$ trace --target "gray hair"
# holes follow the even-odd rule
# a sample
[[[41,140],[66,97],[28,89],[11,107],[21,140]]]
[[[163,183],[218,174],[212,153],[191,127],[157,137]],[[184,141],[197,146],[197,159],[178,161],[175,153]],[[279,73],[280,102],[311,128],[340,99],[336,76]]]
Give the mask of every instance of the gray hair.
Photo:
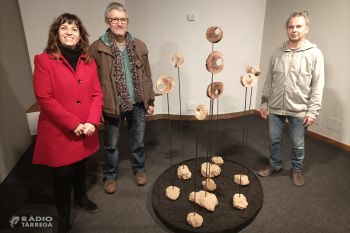
[[[293,17],[303,17],[305,20],[306,25],[309,26],[309,19],[306,13],[304,12],[295,12],[291,13],[289,18],[287,19],[286,24],[286,28],[288,28],[289,20]]]
[[[105,19],[109,18],[109,13],[113,10],[124,11],[127,15],[127,19],[128,17],[128,12],[125,6],[121,4],[116,2],[111,2],[113,3],[110,3],[107,7],[105,11]]]

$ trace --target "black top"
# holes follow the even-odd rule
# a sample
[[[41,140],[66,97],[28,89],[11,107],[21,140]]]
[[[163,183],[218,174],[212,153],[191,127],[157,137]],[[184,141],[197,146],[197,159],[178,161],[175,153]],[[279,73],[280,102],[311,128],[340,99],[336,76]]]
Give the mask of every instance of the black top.
[[[72,48],[63,47],[60,43],[58,46],[61,52],[62,56],[66,59],[76,73],[76,68],[78,60],[82,53],[83,50],[78,44],[75,49],[70,49]]]

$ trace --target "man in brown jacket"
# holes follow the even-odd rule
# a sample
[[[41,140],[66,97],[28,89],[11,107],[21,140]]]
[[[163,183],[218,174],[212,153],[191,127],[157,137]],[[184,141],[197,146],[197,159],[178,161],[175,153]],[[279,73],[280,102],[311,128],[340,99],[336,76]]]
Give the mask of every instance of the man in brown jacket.
[[[125,117],[128,124],[131,141],[131,153],[134,158],[133,171],[136,177],[136,181],[138,185],[143,185],[146,183],[145,162],[145,155],[143,139],[145,130],[145,114],[152,115],[154,111],[154,101],[155,97],[148,58],[148,51],[146,45],[138,39],[133,37],[127,30],[129,21],[127,9],[121,4],[113,2],[107,6],[105,13],[105,22],[108,28],[107,32],[92,44],[90,48],[97,65],[100,83],[104,96],[103,115],[105,126],[105,139],[104,148],[106,159],[104,171],[105,189],[106,193],[113,194],[116,190],[116,184],[118,156],[118,144],[121,130]]]

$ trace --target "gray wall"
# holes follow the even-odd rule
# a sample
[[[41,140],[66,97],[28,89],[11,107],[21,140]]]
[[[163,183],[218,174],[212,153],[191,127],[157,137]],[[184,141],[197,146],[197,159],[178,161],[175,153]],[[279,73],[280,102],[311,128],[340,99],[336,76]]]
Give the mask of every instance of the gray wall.
[[[32,75],[25,37],[18,2],[13,0],[1,0],[0,3],[0,135],[0,183],[4,180],[15,164],[31,143],[31,138],[26,118],[26,111],[35,101],[32,83]]]
[[[225,66],[222,72],[214,75],[214,82],[224,82],[224,90],[220,99],[219,114],[243,111],[244,103],[245,88],[240,84],[240,78],[245,72],[246,66],[250,65],[259,66],[265,13],[266,0],[241,0],[237,1],[227,0],[179,0],[175,1],[163,0],[149,0],[145,1],[125,0],[126,6],[130,12],[129,16],[130,20],[129,31],[136,37],[144,41],[148,47],[154,88],[157,92],[155,85],[157,79],[163,75],[171,76],[175,82],[175,89],[169,94],[170,114],[179,114],[179,103],[178,90],[179,86],[177,69],[172,66],[170,59],[171,54],[180,53],[184,58],[184,63],[180,66],[181,86],[182,114],[187,115],[194,115],[194,108],[187,109],[187,103],[205,104],[209,107],[210,101],[206,94],[207,88],[211,81],[211,74],[207,71],[205,66],[207,57],[212,51],[212,45],[206,38],[206,30],[212,26],[219,26],[223,31],[223,39],[214,45],[214,50],[222,53],[225,58]],[[155,98],[155,114],[167,113],[167,104],[166,95]],[[187,14],[196,14],[196,21],[187,21]],[[256,89],[253,88],[252,108],[255,109]],[[215,109],[218,104],[215,100]]]
[[[292,1],[282,0],[267,0],[260,65],[262,72],[259,79],[256,103],[256,108],[260,109],[259,105],[263,86],[265,79],[269,58],[272,52],[285,41],[288,40],[284,26],[286,20],[292,12],[305,10],[309,12],[310,24],[310,28],[307,39],[316,44],[323,53],[325,61],[325,85],[321,113],[322,115],[320,125],[314,124],[308,129],[310,130],[343,143],[350,145],[350,123],[349,125],[350,113],[349,103],[350,97],[350,78],[346,71],[350,63],[350,0],[296,0]],[[342,132],[338,132],[329,128],[334,126],[330,121],[330,117],[343,122]]]

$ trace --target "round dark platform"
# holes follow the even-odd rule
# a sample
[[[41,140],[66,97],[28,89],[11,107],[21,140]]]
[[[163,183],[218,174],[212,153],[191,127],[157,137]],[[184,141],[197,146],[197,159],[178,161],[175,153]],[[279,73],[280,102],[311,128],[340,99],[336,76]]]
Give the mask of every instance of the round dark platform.
[[[188,214],[194,211],[194,207],[193,202],[189,201],[189,194],[194,191],[194,170],[197,178],[196,192],[203,189],[202,183],[205,179],[200,173],[201,164],[208,160],[205,158],[198,158],[196,170],[195,166],[196,159],[187,160],[182,163],[173,165],[173,175],[171,167],[161,174],[155,183],[152,192],[152,205],[155,212],[161,222],[174,232],[237,232],[241,230],[252,222],[259,212],[263,203],[263,192],[261,184],[259,180],[254,173],[247,168],[243,166],[243,173],[249,177],[250,184],[246,186],[241,186],[241,191],[247,199],[248,205],[247,209],[243,210],[239,210],[233,207],[233,195],[239,192],[239,185],[235,183],[233,179],[235,174],[241,174],[242,165],[229,160],[224,160],[224,164],[221,167],[221,173],[219,176],[212,178],[217,185],[217,189],[212,192],[216,195],[219,203],[214,212],[210,212],[196,204],[195,211],[203,217],[203,225],[199,228],[193,228],[186,220]],[[175,176],[174,185],[180,188],[180,195],[178,199],[174,201],[166,198],[166,188],[172,185],[171,176]],[[177,168],[182,165],[187,165],[192,174],[192,178],[188,180],[182,180],[177,177]]]

